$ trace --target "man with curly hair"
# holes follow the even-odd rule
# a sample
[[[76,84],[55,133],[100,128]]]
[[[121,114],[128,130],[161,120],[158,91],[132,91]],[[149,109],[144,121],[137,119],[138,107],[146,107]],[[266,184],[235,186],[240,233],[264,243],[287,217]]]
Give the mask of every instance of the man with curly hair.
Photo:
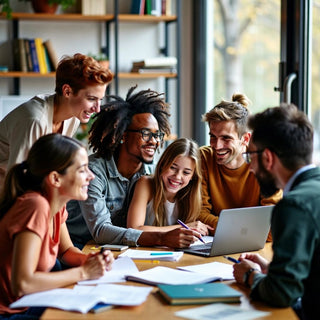
[[[92,239],[99,244],[120,244],[132,246],[142,245],[146,246],[174,244],[175,247],[186,247],[196,240],[199,235],[196,231],[180,228],[167,232],[144,231],[126,228],[126,222],[127,212],[135,183],[142,175],[147,175],[153,172],[153,160],[156,150],[163,142],[164,135],[170,135],[169,109],[161,94],[149,89],[133,93],[136,87],[131,87],[128,92],[125,100],[118,96],[110,96],[111,101],[106,104],[101,112],[97,114],[89,134],[89,145],[95,153],[89,157],[89,166],[95,176],[88,187],[88,198],[85,202],[71,201],[68,205],[69,217],[67,221],[68,228],[73,242],[80,247]]]

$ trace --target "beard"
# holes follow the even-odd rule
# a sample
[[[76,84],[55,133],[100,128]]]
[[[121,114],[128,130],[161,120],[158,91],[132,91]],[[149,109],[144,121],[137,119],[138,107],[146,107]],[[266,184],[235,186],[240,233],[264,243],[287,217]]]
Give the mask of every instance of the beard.
[[[276,182],[275,179],[264,167],[262,163],[260,155],[259,154],[258,160],[259,168],[255,175],[260,187],[261,196],[262,195],[265,197],[270,197],[280,189],[276,186]]]

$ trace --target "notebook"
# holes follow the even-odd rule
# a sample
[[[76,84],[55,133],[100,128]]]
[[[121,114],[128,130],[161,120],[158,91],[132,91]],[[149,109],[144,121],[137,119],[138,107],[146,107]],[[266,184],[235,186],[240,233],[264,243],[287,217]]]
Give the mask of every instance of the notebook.
[[[229,209],[225,209],[221,211],[213,240],[213,242],[200,245],[193,246],[186,248],[178,249],[187,253],[199,255],[206,257],[221,255],[258,250],[264,247],[270,228],[271,213],[274,206],[259,206],[255,207],[249,207]]]
[[[165,299],[168,303],[173,305],[196,304],[202,304],[218,302],[231,303],[236,303],[240,302],[240,298],[242,294],[234,289],[225,284],[221,283],[204,283],[206,284],[182,285],[158,285],[159,292]]]

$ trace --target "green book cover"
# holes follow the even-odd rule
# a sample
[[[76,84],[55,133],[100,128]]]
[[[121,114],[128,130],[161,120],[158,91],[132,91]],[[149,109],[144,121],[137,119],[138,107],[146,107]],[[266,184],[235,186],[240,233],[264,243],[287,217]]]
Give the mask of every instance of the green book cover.
[[[242,294],[236,290],[225,284],[215,282],[217,283],[210,283],[190,285],[158,285],[159,293],[171,304],[203,304],[216,302],[220,302],[231,303],[240,302],[240,298]]]

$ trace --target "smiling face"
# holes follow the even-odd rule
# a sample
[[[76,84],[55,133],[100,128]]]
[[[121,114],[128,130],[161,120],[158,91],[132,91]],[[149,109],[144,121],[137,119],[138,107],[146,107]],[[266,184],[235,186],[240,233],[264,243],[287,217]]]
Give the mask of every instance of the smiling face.
[[[68,95],[67,97],[69,100],[69,104],[71,108],[71,112],[73,116],[78,118],[81,123],[87,123],[92,115],[94,113],[98,113],[100,110],[101,100],[104,98],[107,85],[106,84],[102,85],[98,85],[88,86],[85,88],[78,91],[77,94],[73,94],[71,89],[69,86],[69,91],[66,90]]]
[[[88,158],[86,150],[84,148],[80,148],[75,155],[73,164],[67,168],[66,173],[60,176],[61,180],[60,193],[67,198],[71,199],[80,200],[86,200],[88,196],[88,190],[89,182],[94,178],[94,174],[89,170],[88,165]]]
[[[127,156],[129,157],[128,161],[142,162],[148,164],[153,162],[154,155],[156,150],[159,146],[160,142],[159,142],[153,137],[148,141],[143,140],[141,132],[136,132],[126,131],[123,138]],[[155,117],[150,113],[140,113],[142,114],[137,114],[132,117],[132,121],[127,130],[137,130],[146,129],[154,133],[159,132],[159,128],[158,123]]]
[[[178,191],[182,189],[188,185],[194,174],[195,167],[195,163],[193,159],[187,156],[178,156],[167,169],[162,172],[161,177],[164,185],[166,197],[169,201],[173,202],[174,198]]]
[[[250,137],[249,133],[245,133],[240,140],[236,128],[235,121],[229,120],[231,121],[212,121],[209,125],[210,145],[214,152],[215,157],[216,161],[219,165],[224,165],[230,169],[236,169],[240,167],[244,162],[242,155],[242,151],[244,153]]]

